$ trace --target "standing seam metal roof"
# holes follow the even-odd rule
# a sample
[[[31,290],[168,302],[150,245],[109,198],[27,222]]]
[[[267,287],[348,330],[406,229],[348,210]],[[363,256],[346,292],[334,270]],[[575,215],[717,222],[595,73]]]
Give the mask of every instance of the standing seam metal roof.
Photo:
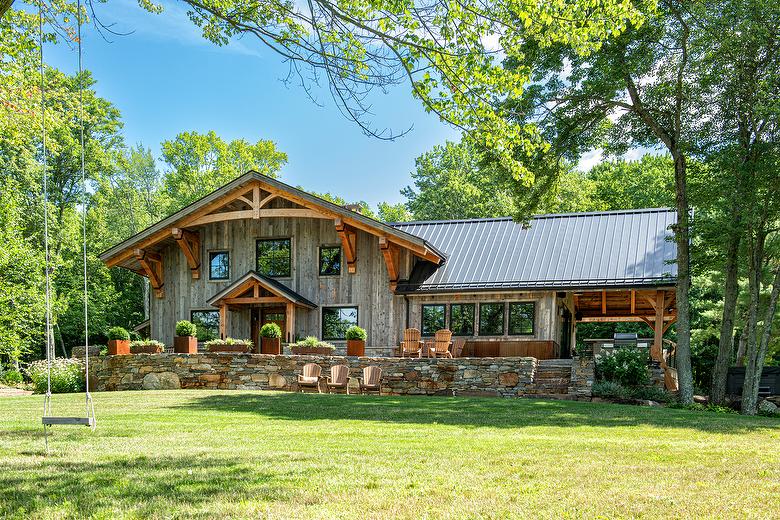
[[[424,280],[415,280],[414,273],[409,282],[399,284],[399,292],[506,289],[515,288],[584,288],[669,285],[675,283],[677,274],[676,247],[670,226],[676,222],[676,212],[669,208],[544,215],[534,216],[527,225],[505,218],[394,223],[392,227],[418,236],[447,255],[447,261]]]

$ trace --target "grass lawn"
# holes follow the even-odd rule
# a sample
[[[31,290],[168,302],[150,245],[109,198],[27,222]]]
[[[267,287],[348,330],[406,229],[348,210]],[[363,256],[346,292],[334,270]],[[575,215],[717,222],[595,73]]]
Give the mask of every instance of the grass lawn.
[[[176,518],[180,517],[349,518],[667,517],[780,518],[780,420],[761,417],[751,418],[675,410],[573,402],[484,398],[368,397],[232,391],[101,392],[94,395],[98,419],[97,431],[71,426],[55,427],[50,443],[53,453],[45,458],[40,420],[42,396],[0,398],[0,518]],[[54,396],[54,414],[83,413],[83,395]]]

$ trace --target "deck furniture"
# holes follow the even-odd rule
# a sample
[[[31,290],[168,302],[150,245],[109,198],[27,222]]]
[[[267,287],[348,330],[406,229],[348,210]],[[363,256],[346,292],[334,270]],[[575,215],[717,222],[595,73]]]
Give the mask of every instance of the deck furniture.
[[[449,350],[452,343],[451,339],[452,337],[452,332],[447,329],[441,329],[436,332],[433,340],[429,345],[428,355],[433,358],[440,357],[446,357],[453,358],[452,354]]]
[[[361,394],[372,392],[375,392],[381,395],[381,381],[382,369],[378,366],[368,366],[363,368],[363,377],[359,379],[359,386]]]
[[[424,344],[421,340],[421,333],[419,329],[414,328],[404,329],[404,335],[403,340],[400,345],[400,357],[422,357],[422,349]]]
[[[331,368],[331,374],[326,381],[326,386],[330,394],[342,391],[349,395],[349,389],[348,385],[349,381],[349,367],[346,365],[336,365]]]
[[[298,375],[298,383],[299,389],[302,393],[307,389],[314,389],[320,392],[320,386],[319,386],[322,367],[314,363],[306,363],[303,368],[303,373]]]
[[[452,357],[454,358],[461,357],[466,343],[466,339],[460,338],[453,341],[452,352]]]

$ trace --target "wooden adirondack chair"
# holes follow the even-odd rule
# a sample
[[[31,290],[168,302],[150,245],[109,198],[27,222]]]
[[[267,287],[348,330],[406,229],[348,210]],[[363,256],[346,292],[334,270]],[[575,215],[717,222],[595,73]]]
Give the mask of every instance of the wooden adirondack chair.
[[[449,346],[451,345],[452,332],[446,328],[435,332],[434,340],[431,344],[429,352],[430,357],[446,357],[453,358],[452,354],[449,350]]]
[[[454,340],[453,344],[452,353],[452,357],[461,357],[465,346],[466,340],[461,338]]]
[[[303,368],[303,373],[298,375],[298,383],[299,389],[302,393],[306,389],[315,389],[320,393],[320,386],[319,386],[321,371],[322,370],[320,366],[314,363],[307,363]]]
[[[414,328],[404,329],[404,338],[400,345],[400,351],[401,357],[422,357],[422,343],[420,330]]]
[[[368,366],[363,368],[363,376],[359,381],[361,394],[369,392],[376,392],[381,396],[381,381],[382,369],[378,366]]]
[[[329,393],[334,393],[339,391],[343,391],[347,394],[349,394],[349,389],[348,385],[349,381],[349,367],[346,365],[338,365],[331,367],[331,376],[327,377],[326,385]]]

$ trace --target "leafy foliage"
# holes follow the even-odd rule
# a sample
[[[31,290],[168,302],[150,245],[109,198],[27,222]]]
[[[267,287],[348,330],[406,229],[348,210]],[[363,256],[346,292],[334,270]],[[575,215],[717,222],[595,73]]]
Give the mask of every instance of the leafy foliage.
[[[366,330],[358,326],[351,326],[346,330],[345,335],[346,340],[360,340],[365,341],[367,338],[367,334]]]
[[[177,336],[183,336],[181,337],[190,336],[196,336],[197,331],[197,327],[192,322],[185,320],[181,320],[176,323],[175,331]]]
[[[130,340],[130,336],[129,332],[125,329],[121,327],[111,327],[107,332],[107,336],[109,340]]]
[[[274,323],[265,323],[260,329],[259,333],[261,337],[268,338],[281,338],[282,334],[281,329],[278,324]]]
[[[630,348],[619,348],[610,353],[604,353],[597,358],[596,365],[596,372],[598,379],[618,383],[627,386],[635,387],[647,384],[649,380],[647,365],[648,361],[648,354],[646,350]]]
[[[51,389],[52,393],[62,393],[83,392],[85,387],[84,366],[81,360],[65,358],[59,358],[52,360],[51,371]],[[47,362],[44,360],[32,362],[27,369],[27,373],[31,380],[33,385],[34,391],[38,393],[45,393],[47,390]]]

